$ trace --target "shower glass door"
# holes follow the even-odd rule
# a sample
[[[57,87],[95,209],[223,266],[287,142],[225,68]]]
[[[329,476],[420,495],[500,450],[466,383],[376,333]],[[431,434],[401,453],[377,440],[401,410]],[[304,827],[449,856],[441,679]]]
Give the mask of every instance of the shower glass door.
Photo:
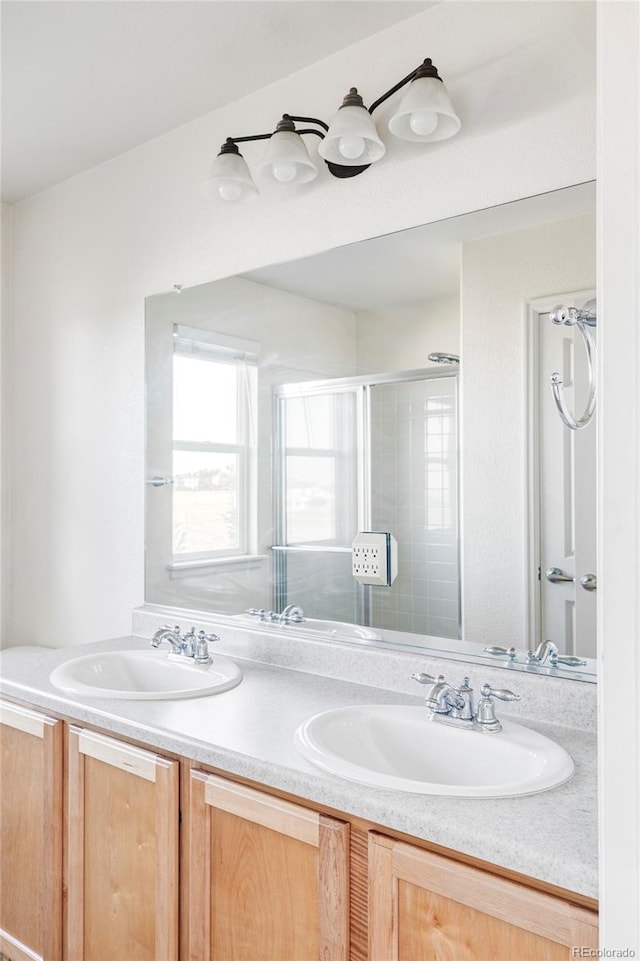
[[[378,628],[454,638],[460,638],[460,583],[459,568],[457,375],[419,371],[360,378],[288,385],[276,389],[275,455],[278,468],[276,487],[276,537],[273,544],[274,572],[273,610],[280,611],[289,603],[301,606],[308,617],[354,623]],[[398,543],[398,574],[392,586],[361,586],[352,577],[351,544],[358,531],[391,532]]]
[[[370,587],[370,622],[377,627],[450,638],[460,637],[460,582],[459,573],[457,376],[403,382],[374,384],[370,389],[370,511],[372,530],[392,532],[398,544],[398,576],[390,587]]]
[[[285,395],[277,397],[276,420],[276,452],[279,476],[276,510],[277,526],[274,546],[274,610],[281,611],[289,602],[301,605],[308,617],[354,622],[361,621],[360,590],[351,574],[351,543],[358,528],[358,490],[361,483],[358,436],[360,432],[362,386],[337,390],[333,387],[298,384],[284,387]]]

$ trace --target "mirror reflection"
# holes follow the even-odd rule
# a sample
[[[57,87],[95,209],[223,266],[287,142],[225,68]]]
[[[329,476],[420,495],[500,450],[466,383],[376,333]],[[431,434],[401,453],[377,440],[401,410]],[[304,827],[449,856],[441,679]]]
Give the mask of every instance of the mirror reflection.
[[[595,294],[594,187],[587,184],[345,247],[146,300],[147,421],[146,601],[353,638],[433,647],[459,652],[491,646],[506,652],[484,656],[507,664],[511,645],[524,653],[550,638],[562,655],[594,656],[595,591],[581,589],[580,578],[596,569],[592,502],[595,484],[594,424],[579,432],[567,431],[554,410],[548,380],[552,369],[562,371],[567,402],[579,408],[586,390],[586,360],[574,328],[553,326],[548,315],[556,303],[583,303]],[[546,571],[557,568],[569,579],[547,578]]]

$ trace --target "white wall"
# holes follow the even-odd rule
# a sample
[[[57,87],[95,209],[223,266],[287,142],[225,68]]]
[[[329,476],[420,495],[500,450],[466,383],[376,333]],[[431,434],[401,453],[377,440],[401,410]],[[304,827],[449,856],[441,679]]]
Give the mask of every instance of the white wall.
[[[9,513],[10,502],[8,488],[8,456],[10,424],[9,420],[10,328],[11,286],[11,245],[12,209],[3,203],[0,207],[0,400],[0,638],[7,635],[9,620]]]
[[[525,545],[527,537],[527,410],[526,303],[536,298],[595,287],[595,216],[587,215],[462,244],[462,313],[461,424],[463,443],[461,475],[462,529],[463,635],[468,641],[529,648]]]
[[[435,351],[459,354],[460,348],[459,296],[455,294],[414,303],[398,305],[376,311],[358,311],[356,315],[357,323],[357,358],[359,371],[376,373],[393,370],[411,369],[430,365],[428,354]]]
[[[14,219],[13,367],[18,371],[13,390],[13,628],[4,642],[73,644],[128,632],[132,608],[143,600],[143,308],[145,296],[180,283],[187,286],[470,210],[594,179],[594,9],[591,3],[450,2],[435,7],[272,86],[18,205]],[[460,136],[429,148],[394,142],[382,162],[354,180],[335,180],[323,173],[306,194],[281,201],[266,196],[238,210],[211,206],[200,196],[199,183],[224,136],[261,129],[284,110],[329,117],[348,86],[356,82],[370,100],[427,55],[433,56],[449,86],[464,123]],[[260,157],[259,147],[247,147],[247,158]]]
[[[598,414],[598,674],[599,738],[601,943],[605,948],[628,948],[640,955],[640,647],[640,378],[640,129],[640,6],[635,2],[599,3],[598,22],[599,130],[598,153],[598,306],[602,321],[599,327],[599,382],[601,386]]]

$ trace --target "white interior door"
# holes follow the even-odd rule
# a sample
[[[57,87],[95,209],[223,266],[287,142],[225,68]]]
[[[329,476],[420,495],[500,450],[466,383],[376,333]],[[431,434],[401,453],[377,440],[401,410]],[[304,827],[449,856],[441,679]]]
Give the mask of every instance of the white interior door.
[[[575,327],[553,325],[547,312],[539,315],[539,384],[540,578],[540,639],[550,638],[563,653],[596,657],[596,591],[590,589],[594,582],[588,579],[584,588],[582,579],[594,577],[596,558],[596,432],[595,417],[587,427],[577,431],[569,430],[561,420],[553,399],[549,382],[552,371],[560,372],[569,409],[579,418],[585,408],[587,385],[586,354],[582,337]]]

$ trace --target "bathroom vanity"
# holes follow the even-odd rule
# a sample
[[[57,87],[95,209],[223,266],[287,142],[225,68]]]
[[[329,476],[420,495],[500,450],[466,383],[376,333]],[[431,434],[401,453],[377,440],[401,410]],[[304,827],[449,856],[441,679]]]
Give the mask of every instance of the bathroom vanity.
[[[212,650],[234,660],[242,672],[241,684],[220,694],[181,699],[143,700],[69,696],[48,681],[53,668],[78,656],[78,649],[9,651],[3,655],[2,724],[4,823],[19,824],[3,842],[3,878],[11,878],[10,893],[3,898],[1,951],[13,961],[28,959],[198,961],[204,959],[378,961],[432,957],[462,961],[571,958],[573,947],[597,947],[595,772],[594,735],[590,733],[595,687],[566,680],[510,673],[507,684],[524,695],[517,705],[500,705],[501,718],[544,717],[546,722],[524,721],[565,748],[576,763],[573,778],[553,790],[521,797],[487,798],[441,797],[393,791],[351,782],[310,765],[294,747],[294,731],[311,715],[345,706],[419,704],[409,675],[418,668],[437,672],[438,664],[423,655],[370,649],[366,654],[346,645],[287,640],[279,635],[224,628],[224,641]],[[506,672],[447,663],[449,676],[465,670],[476,684],[505,682]],[[87,646],[86,652],[148,649],[149,637],[133,637]]]

